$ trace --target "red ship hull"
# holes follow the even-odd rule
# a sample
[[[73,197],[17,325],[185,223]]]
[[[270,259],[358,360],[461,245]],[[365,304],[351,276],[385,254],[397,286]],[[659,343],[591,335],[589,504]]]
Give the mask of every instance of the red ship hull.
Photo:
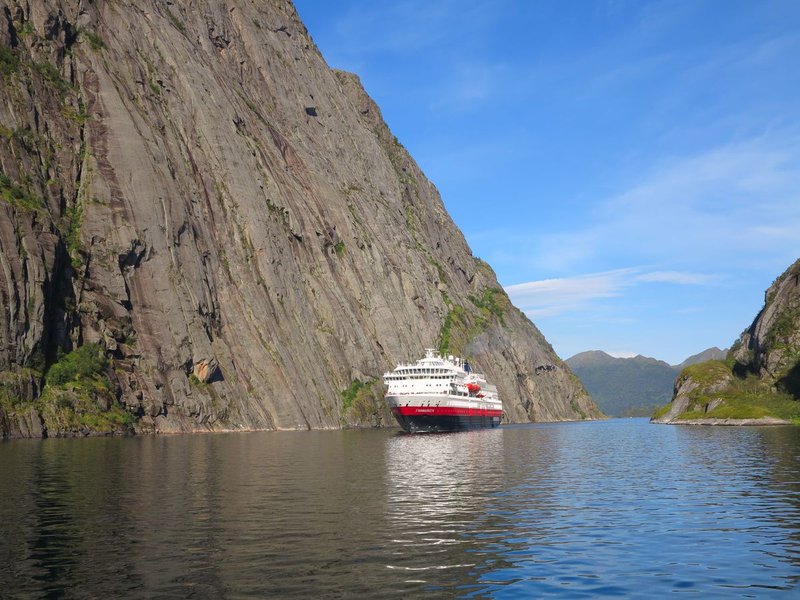
[[[471,429],[492,428],[500,425],[503,410],[494,410],[475,408],[468,408],[417,406],[401,406],[392,408],[393,415],[404,430],[411,433],[424,432],[437,432],[458,431]]]

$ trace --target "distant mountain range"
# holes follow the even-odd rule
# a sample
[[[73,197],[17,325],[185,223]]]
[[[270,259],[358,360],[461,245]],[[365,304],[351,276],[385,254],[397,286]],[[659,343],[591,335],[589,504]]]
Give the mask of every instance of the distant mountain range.
[[[582,352],[565,361],[578,377],[603,412],[610,416],[650,416],[655,409],[672,400],[674,381],[680,371],[687,366],[709,360],[725,358],[728,351],[713,347],[691,356],[677,365],[671,365],[663,361],[639,355],[631,358],[617,358],[599,350]]]
[[[678,365],[675,365],[674,368],[679,371],[688,366],[711,360],[722,360],[726,358],[729,349],[722,350],[716,347],[713,347],[691,356]]]

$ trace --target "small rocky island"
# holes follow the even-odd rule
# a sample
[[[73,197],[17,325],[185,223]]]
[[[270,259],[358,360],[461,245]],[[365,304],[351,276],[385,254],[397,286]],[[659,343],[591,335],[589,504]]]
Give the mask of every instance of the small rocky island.
[[[676,379],[673,401],[656,412],[652,419],[654,423],[722,425],[760,425],[800,423],[800,259],[773,282],[765,295],[765,305],[748,329],[744,331],[724,360],[713,360],[690,366],[684,369]]]

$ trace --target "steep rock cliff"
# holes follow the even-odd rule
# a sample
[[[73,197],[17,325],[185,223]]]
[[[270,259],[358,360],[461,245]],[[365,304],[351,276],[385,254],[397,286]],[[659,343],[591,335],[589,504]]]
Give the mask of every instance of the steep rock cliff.
[[[752,424],[786,423],[800,420],[800,259],[787,269],[766,291],[764,307],[730,350],[725,361],[714,360],[684,368],[676,381],[672,403],[661,410],[652,420],[659,423]]]
[[[391,132],[355,75],[328,69],[290,2],[230,0],[161,3],[5,0],[0,2],[0,304],[0,429],[4,436],[65,435],[98,431],[181,431],[241,428],[333,428],[350,425],[389,425],[392,420],[382,405],[380,375],[399,361],[416,358],[427,345],[470,356],[500,387],[509,421],[580,419],[600,416],[582,387],[529,320],[511,305],[489,266],[473,256],[435,189]]]
[[[748,329],[744,331],[732,349],[731,355],[735,362],[735,370],[741,374],[753,373],[767,383],[800,398],[800,259],[782,273],[765,293],[765,305]]]

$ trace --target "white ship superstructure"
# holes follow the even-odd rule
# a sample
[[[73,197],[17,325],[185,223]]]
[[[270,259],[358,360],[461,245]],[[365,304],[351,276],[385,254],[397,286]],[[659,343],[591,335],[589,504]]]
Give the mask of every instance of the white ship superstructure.
[[[473,428],[494,427],[500,424],[502,405],[495,386],[487,382],[484,375],[473,372],[470,364],[458,357],[440,355],[432,349],[427,349],[425,357],[412,364],[400,364],[392,371],[385,373],[383,379],[387,386],[386,401],[401,426],[408,431],[447,431]]]

